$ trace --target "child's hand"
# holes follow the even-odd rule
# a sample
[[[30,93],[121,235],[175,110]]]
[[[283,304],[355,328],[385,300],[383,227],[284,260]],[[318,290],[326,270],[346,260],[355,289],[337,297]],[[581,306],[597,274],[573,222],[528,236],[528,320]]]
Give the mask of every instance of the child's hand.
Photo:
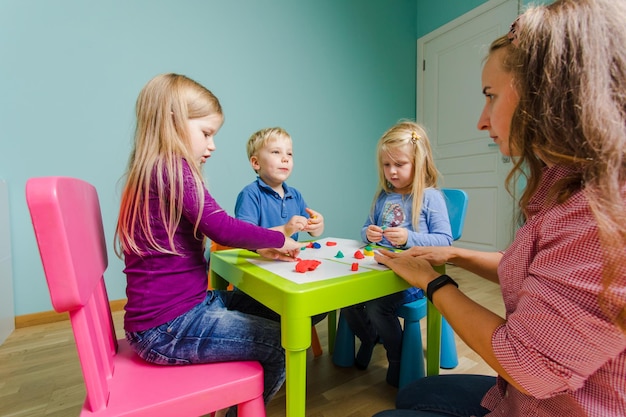
[[[306,227],[303,230],[307,232],[312,236],[315,237],[319,236],[323,233],[324,229],[324,218],[320,213],[313,210],[309,208],[305,208],[306,212],[309,214],[310,218],[308,219]]]
[[[270,248],[258,249],[257,253],[265,258],[284,261],[295,261],[299,254],[302,244],[294,240],[286,236],[284,244],[280,249]]]
[[[287,237],[291,236],[295,233],[299,232],[303,230],[307,227],[307,221],[308,219],[302,216],[294,215],[283,227],[283,232]]]
[[[383,233],[385,238],[393,245],[397,247],[402,247],[407,243],[408,239],[408,231],[406,228],[398,227],[390,227],[385,229]]]
[[[288,262],[292,262],[296,261],[297,255],[293,255],[289,252],[284,252],[279,249],[273,248],[266,248],[264,249],[258,249],[256,252],[261,256],[268,259],[284,261]]]
[[[368,241],[372,243],[376,243],[381,241],[383,237],[383,230],[381,227],[371,224],[373,225],[369,225],[366,231],[366,236]]]

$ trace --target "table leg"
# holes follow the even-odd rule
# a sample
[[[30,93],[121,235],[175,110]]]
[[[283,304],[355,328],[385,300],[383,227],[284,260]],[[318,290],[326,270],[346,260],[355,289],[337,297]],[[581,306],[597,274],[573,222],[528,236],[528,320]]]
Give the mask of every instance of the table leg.
[[[441,338],[441,314],[430,301],[427,301],[427,332],[426,373],[428,376],[437,375],[439,374],[440,362]]]
[[[229,284],[230,283],[216,273],[214,271],[210,270],[209,275],[209,287],[218,290],[226,290]]]
[[[427,300],[427,342],[426,365],[426,376],[439,375],[440,363],[441,337],[441,314],[431,302]],[[445,274],[445,264],[434,266],[434,269],[441,274]]]
[[[311,317],[306,317],[294,319],[283,316],[281,318],[282,344],[285,349],[286,361],[286,413],[287,417],[305,417],[306,403],[306,360],[307,350],[311,343]]]
[[[287,374],[286,381],[286,415],[289,417],[304,417],[306,408],[306,350],[286,350],[286,370]]]
[[[337,327],[337,310],[333,310],[328,313],[327,319],[328,323],[328,338],[329,352],[331,355],[334,351]]]

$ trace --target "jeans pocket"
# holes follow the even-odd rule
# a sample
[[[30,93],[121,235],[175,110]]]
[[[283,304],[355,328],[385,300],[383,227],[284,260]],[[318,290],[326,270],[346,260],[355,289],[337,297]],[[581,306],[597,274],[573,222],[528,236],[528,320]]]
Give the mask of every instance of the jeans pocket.
[[[187,365],[192,363],[185,359],[168,356],[154,350],[150,349],[145,355],[144,359],[148,362],[160,365]]]
[[[181,318],[179,317],[167,323],[145,331],[133,332],[126,332],[126,337],[130,345],[137,354],[147,362],[162,365],[185,365],[191,363],[190,361],[180,358],[176,356],[176,338],[170,334],[170,326]]]
[[[139,331],[135,332],[127,331],[125,333],[125,337],[129,344],[134,345],[139,345],[144,342],[145,336],[145,334],[149,331]]]

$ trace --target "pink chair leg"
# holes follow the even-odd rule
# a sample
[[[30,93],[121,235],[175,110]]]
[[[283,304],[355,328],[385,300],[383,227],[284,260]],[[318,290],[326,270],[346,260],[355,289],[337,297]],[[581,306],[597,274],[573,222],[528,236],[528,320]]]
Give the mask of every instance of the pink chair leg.
[[[252,417],[265,416],[265,406],[262,395],[252,400],[239,404],[238,409],[238,417]]]

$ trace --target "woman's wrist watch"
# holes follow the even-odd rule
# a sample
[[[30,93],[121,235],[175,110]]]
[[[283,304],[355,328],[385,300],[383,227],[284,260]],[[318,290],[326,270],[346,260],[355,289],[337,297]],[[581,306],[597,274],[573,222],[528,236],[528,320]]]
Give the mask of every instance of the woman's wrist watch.
[[[449,276],[445,274],[443,274],[428,283],[426,293],[427,299],[433,303],[432,297],[435,292],[446,285],[451,284],[458,288],[458,284]]]

